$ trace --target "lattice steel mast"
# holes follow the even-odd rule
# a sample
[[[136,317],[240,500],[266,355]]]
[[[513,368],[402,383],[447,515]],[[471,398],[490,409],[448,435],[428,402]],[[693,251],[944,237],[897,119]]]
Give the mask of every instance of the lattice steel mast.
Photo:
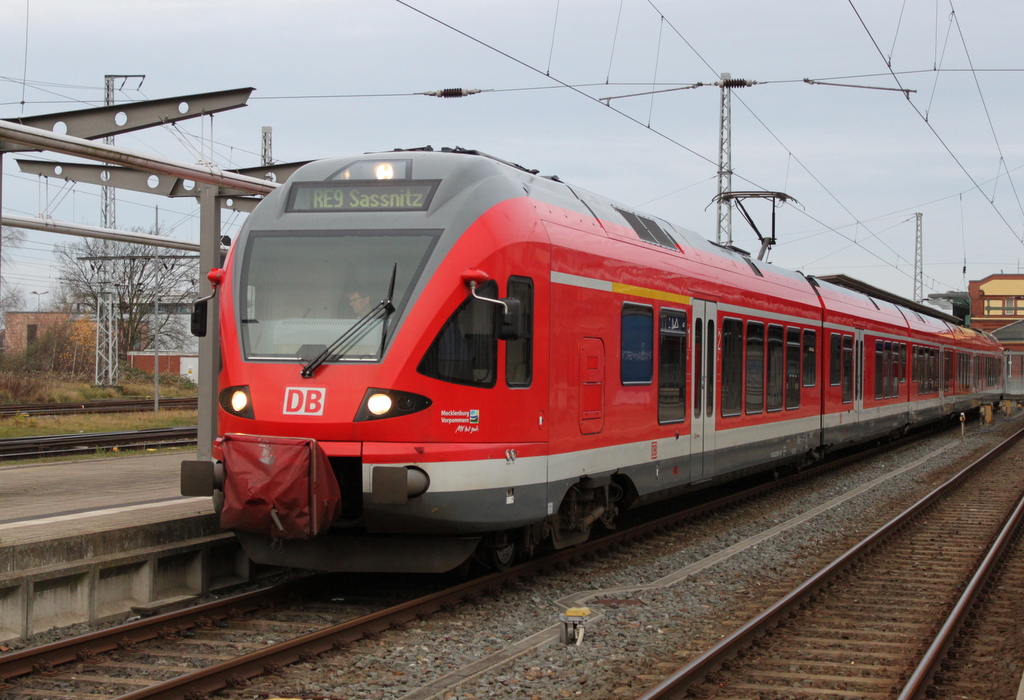
[[[922,225],[923,213],[915,213],[916,221],[915,252],[914,265],[914,283],[913,300],[919,302],[924,303],[923,282],[923,229]]]
[[[755,81],[739,79],[732,79],[730,73],[722,73],[720,81],[714,84],[721,88],[720,109],[719,162],[718,177],[716,242],[721,245],[731,246],[733,242],[732,237],[732,207],[728,197],[721,196],[732,191],[731,134],[731,92],[733,88],[753,86]]]

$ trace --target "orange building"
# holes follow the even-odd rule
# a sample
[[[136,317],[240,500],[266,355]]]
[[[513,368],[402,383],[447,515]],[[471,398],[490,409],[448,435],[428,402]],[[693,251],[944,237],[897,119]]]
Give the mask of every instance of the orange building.
[[[5,334],[5,350],[15,353],[23,351],[42,337],[47,330],[65,324],[71,320],[71,314],[64,312],[40,312],[8,312],[5,316],[6,329]]]
[[[969,281],[969,291],[971,303],[971,326],[976,329],[986,331],[991,333],[1008,325],[1024,319],[1024,275],[1012,274],[995,274],[978,281]]]

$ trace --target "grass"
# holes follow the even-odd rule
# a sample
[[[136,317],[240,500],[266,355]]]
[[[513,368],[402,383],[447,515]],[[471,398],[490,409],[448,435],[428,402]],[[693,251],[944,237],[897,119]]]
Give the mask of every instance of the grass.
[[[35,403],[79,403],[104,399],[148,398],[152,396],[154,387],[151,375],[137,370],[126,371],[122,373],[121,385],[117,387],[96,387],[85,381],[73,381],[53,375],[25,373],[0,369],[0,405]],[[169,398],[197,397],[198,387],[186,379],[175,375],[161,375],[160,396]]]
[[[18,416],[0,420],[0,439],[81,433],[116,432],[145,429],[193,426],[197,424],[197,410],[161,410],[156,415],[152,411],[140,412],[105,414],[81,414],[71,415],[26,417]]]

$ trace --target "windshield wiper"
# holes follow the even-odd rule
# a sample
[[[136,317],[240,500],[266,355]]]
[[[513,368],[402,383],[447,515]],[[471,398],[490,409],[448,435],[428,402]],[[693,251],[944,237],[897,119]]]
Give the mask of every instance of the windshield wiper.
[[[381,352],[386,338],[388,319],[395,310],[392,300],[398,263],[394,263],[393,269],[387,297],[372,308],[333,342],[301,369],[301,376],[305,378],[312,377],[317,368],[333,355],[346,343],[353,339],[360,338],[374,321],[383,320],[382,328]]]

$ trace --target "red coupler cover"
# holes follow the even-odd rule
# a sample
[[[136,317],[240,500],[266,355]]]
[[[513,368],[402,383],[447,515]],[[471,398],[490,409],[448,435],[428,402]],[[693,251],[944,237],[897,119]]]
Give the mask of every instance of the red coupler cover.
[[[340,488],[326,454],[316,441],[311,439],[227,434],[221,442],[226,478],[220,523],[222,528],[267,535],[277,539],[310,538],[327,529],[340,509]]]

